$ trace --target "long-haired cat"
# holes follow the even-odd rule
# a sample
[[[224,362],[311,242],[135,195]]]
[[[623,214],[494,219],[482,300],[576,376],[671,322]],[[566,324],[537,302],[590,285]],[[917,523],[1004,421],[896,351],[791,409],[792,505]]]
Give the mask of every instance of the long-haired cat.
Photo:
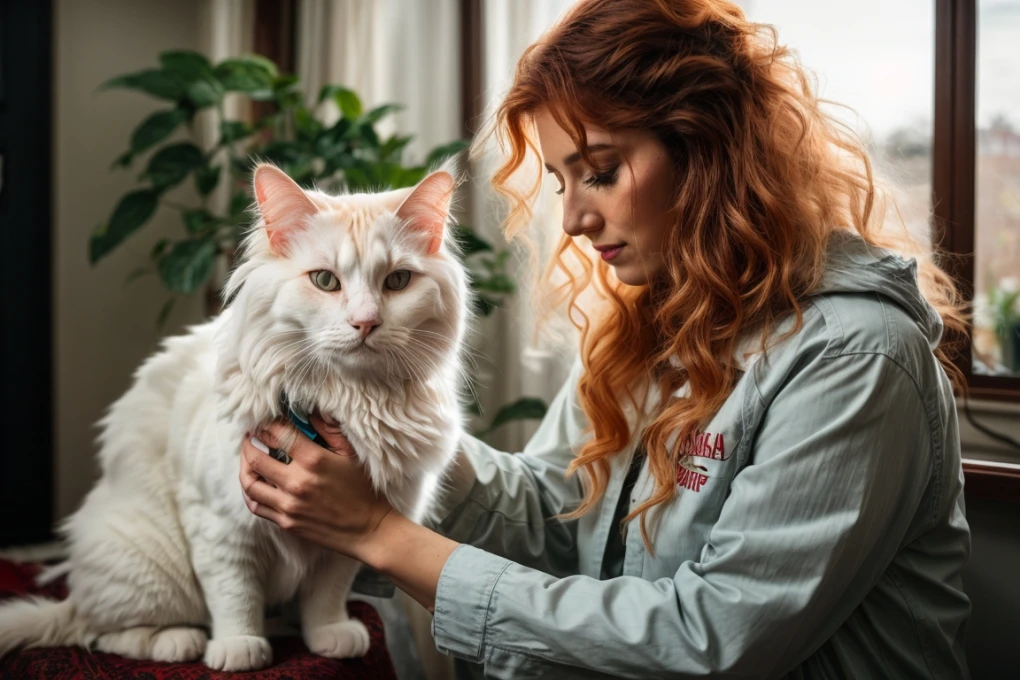
[[[241,671],[270,665],[272,651],[264,635],[264,607],[299,595],[304,639],[313,652],[339,658],[364,655],[370,642],[364,625],[347,617],[346,600],[358,563],[291,536],[247,511],[239,484],[239,450],[243,435],[281,415],[281,395],[308,412],[315,409],[340,422],[375,486],[399,511],[418,521],[427,509],[438,478],[453,455],[462,428],[458,402],[467,291],[466,276],[445,229],[455,180],[447,170],[435,171],[414,188],[384,193],[334,196],[303,190],[275,166],[259,165],[253,177],[260,218],[244,243],[242,261],[228,281],[229,306],[218,318],[170,340],[138,370],[132,387],[113,405],[101,423],[100,480],[62,530],[69,546],[67,599],[60,602],[37,598],[0,603],[0,656],[17,646],[81,645],[137,658],[179,662],[202,657],[213,669]]]

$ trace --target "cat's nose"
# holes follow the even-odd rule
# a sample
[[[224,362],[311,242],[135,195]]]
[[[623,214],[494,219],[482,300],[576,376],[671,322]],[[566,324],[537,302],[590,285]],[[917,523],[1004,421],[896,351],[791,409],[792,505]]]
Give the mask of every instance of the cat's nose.
[[[377,319],[364,319],[362,320],[354,320],[350,321],[350,325],[357,330],[362,338],[366,338],[373,331],[381,325],[381,320]]]

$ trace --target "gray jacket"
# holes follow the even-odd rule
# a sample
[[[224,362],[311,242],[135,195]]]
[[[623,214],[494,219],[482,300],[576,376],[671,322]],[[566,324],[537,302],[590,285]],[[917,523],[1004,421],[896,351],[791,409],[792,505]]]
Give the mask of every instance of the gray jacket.
[[[599,581],[613,515],[636,444],[615,455],[606,495],[596,509],[572,523],[550,518],[577,506],[582,494],[578,477],[564,477],[575,448],[586,438],[584,415],[576,402],[577,364],[524,453],[508,455],[467,437],[441,508],[439,531],[463,543],[448,559],[438,584],[433,631],[438,649],[484,665],[486,676],[504,678],[685,678],[711,676],[754,678],[967,678],[962,638],[970,607],[960,579],[971,546],[964,511],[960,445],[952,389],[932,350],[941,339],[942,321],[917,291],[915,263],[868,247],[857,237],[834,236],[822,284],[805,309],[803,329],[762,356],[740,356],[744,370],[732,394],[691,445],[692,459],[677,471],[678,494],[661,512],[654,535],[654,555],[646,550],[635,522],[626,535],[623,576]],[[632,504],[649,497],[654,485],[645,465],[632,491]]]

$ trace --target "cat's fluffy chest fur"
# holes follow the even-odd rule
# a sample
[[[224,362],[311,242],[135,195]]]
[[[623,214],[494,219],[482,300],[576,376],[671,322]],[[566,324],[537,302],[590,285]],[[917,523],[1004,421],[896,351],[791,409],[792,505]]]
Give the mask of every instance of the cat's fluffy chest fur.
[[[114,405],[104,422],[107,441],[123,430],[166,431],[165,461],[137,459],[142,450],[104,447],[99,457],[105,481],[116,496],[156,487],[178,490],[175,499],[180,515],[197,512],[209,522],[225,519],[244,529],[262,557],[269,606],[293,597],[299,585],[324,551],[287,535],[272,524],[251,515],[243,505],[237,477],[239,448],[244,433],[282,413],[261,411],[273,401],[265,397],[288,387],[286,369],[269,385],[253,385],[219,347],[232,316],[229,308],[222,316],[166,343],[165,349],[141,366],[134,389]],[[313,395],[299,385],[288,385],[294,393],[338,420],[376,486],[400,512],[420,522],[459,434],[455,364],[428,382],[351,380],[337,375],[325,375]],[[140,480],[147,470],[159,478]]]

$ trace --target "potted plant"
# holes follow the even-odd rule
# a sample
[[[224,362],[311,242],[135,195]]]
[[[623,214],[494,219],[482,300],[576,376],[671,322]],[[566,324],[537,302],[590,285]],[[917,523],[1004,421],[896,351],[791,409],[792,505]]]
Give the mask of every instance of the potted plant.
[[[1011,372],[1016,373],[1020,372],[1020,283],[1015,277],[1005,277],[999,281],[999,284],[988,292],[988,304],[992,314],[1001,352],[1001,363]]]

